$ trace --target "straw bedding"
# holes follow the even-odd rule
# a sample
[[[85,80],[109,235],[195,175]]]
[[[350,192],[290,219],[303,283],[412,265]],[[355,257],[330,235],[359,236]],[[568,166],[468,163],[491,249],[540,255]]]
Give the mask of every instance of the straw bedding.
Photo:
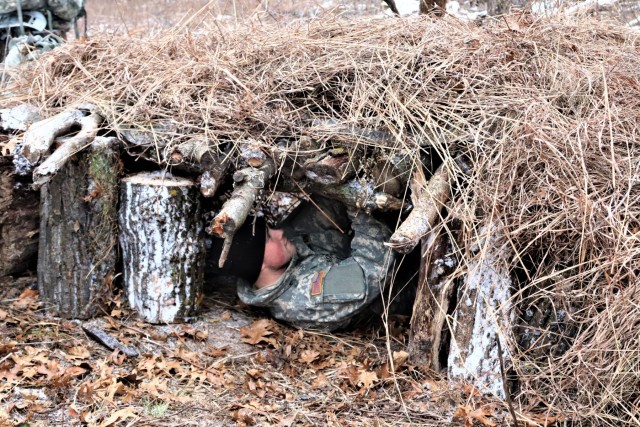
[[[116,132],[126,127],[143,128],[171,123],[170,131],[156,131],[159,151],[200,138],[218,147],[249,140],[294,148],[301,137],[341,143],[369,156],[400,150],[414,156],[430,147],[456,176],[456,193],[446,215],[462,220],[464,238],[457,253],[463,265],[476,255],[466,243],[487,219],[503,228],[515,255],[508,260],[514,277],[513,306],[517,307],[511,337],[511,365],[518,382],[513,394],[517,405],[600,425],[640,421],[640,333],[640,171],[640,40],[636,32],[597,21],[536,20],[526,14],[483,25],[463,24],[451,18],[436,21],[426,18],[349,21],[333,20],[283,28],[256,26],[227,30],[174,31],[145,39],[97,37],[82,44],[68,44],[16,80],[11,102],[29,100],[51,113],[83,101],[96,104]],[[339,131],[345,126],[386,130],[395,136],[393,144]],[[473,170],[465,174],[452,159],[462,153],[472,160]],[[538,318],[535,328],[525,325]]]

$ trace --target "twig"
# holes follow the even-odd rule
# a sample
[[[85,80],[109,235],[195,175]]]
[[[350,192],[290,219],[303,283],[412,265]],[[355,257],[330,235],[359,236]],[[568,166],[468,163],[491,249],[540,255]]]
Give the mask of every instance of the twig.
[[[505,395],[505,399],[514,422],[515,427],[519,427],[518,419],[515,411],[513,405],[511,397],[508,391],[507,380],[505,372],[505,367],[504,363],[503,352],[499,336],[497,340],[496,340],[500,365],[501,372],[503,383],[503,387]]]

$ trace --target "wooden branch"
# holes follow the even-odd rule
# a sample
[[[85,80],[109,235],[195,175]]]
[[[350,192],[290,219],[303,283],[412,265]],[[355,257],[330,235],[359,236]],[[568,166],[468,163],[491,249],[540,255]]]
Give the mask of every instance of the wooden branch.
[[[90,325],[84,324],[80,326],[87,336],[91,339],[111,350],[117,349],[127,356],[130,357],[136,357],[140,355],[136,348],[127,346],[123,344],[115,338],[108,334],[100,328]]]
[[[82,125],[82,120],[87,114],[86,109],[75,109],[62,112],[52,117],[33,124],[25,133],[22,144],[17,148],[14,160],[17,173],[24,175],[28,174],[34,166],[40,162],[48,153],[56,138],[65,134],[72,130],[74,126]],[[87,106],[88,110],[94,107]]]
[[[224,204],[220,211],[213,220],[208,230],[209,232],[225,239],[222,253],[219,262],[219,268],[223,267],[236,231],[243,225],[261,189],[263,189],[268,181],[275,174],[275,163],[268,158],[259,169],[251,168],[247,168],[237,171],[234,175],[234,179],[236,186],[231,196]]]
[[[420,167],[415,170],[410,184],[412,192],[411,198],[414,206],[413,210],[406,219],[398,228],[390,238],[388,245],[398,252],[403,254],[411,251],[431,230],[438,219],[442,208],[450,197],[450,180],[449,175],[443,163],[436,171],[427,184],[424,174]]]
[[[91,113],[90,115],[80,118],[77,123],[82,127],[77,135],[64,139],[62,145],[38,167],[33,172],[33,188],[37,189],[50,180],[66,163],[70,158],[92,143],[96,136],[103,118],[96,113]]]
[[[375,185],[371,182],[360,180],[352,180],[344,184],[335,186],[328,186],[313,184],[309,186],[310,192],[340,201],[347,206],[350,206],[370,212],[374,210],[387,211],[396,211],[406,209],[409,205],[403,200],[397,198],[385,193],[375,190]]]
[[[261,145],[255,142],[248,142],[248,143],[240,145],[240,158],[249,166],[254,168],[258,168],[262,166],[267,160],[267,156],[263,150]]]
[[[170,156],[168,156],[168,162],[173,165],[183,162],[185,158],[190,161],[196,162],[202,172],[198,180],[200,186],[200,191],[203,196],[209,198],[215,195],[229,168],[230,163],[220,159],[220,157],[215,147],[211,147],[207,140],[198,139],[193,140],[182,144],[174,148]]]
[[[354,141],[354,140],[377,145],[390,146],[396,146],[399,140],[394,134],[385,130],[365,128],[358,127],[348,124],[342,123],[336,120],[320,120],[316,119],[312,121],[311,126],[308,130],[309,133],[318,137],[330,138],[339,141]]]

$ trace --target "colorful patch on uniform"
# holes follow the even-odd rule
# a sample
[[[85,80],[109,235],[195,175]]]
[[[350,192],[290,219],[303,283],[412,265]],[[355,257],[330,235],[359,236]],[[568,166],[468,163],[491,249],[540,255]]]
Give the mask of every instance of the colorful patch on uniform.
[[[316,272],[313,279],[312,284],[311,291],[311,295],[314,296],[322,295],[323,287],[323,282],[325,278],[326,274],[324,271],[320,271],[322,272]]]

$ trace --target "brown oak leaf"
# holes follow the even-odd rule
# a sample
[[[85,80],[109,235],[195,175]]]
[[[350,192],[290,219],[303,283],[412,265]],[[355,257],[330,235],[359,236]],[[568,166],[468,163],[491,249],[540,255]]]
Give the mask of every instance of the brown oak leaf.
[[[273,333],[270,329],[272,326],[272,322],[268,319],[260,319],[248,327],[239,328],[242,335],[242,341],[249,344],[256,345],[263,342],[271,344],[275,346],[276,343],[274,338],[270,337]]]

